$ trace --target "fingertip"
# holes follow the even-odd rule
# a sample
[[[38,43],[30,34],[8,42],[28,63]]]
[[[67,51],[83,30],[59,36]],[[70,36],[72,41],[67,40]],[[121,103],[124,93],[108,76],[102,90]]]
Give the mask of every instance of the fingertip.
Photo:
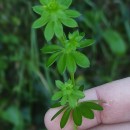
[[[103,105],[104,111],[102,111],[100,116],[103,124],[119,123],[121,122],[130,121],[129,111],[130,107],[130,103],[129,100],[130,96],[129,92],[130,88],[130,77],[119,80],[113,81],[113,82],[102,85],[96,88],[96,90],[101,100],[106,101],[105,105],[104,103]]]
[[[49,109],[46,113],[44,118],[44,122],[46,127],[48,130],[53,130],[51,129],[55,130],[59,130],[59,124],[58,126],[59,117],[55,119],[52,121],[51,120],[52,116],[53,118],[54,113],[58,112],[57,111],[57,109]]]
[[[49,114],[49,110],[48,110],[45,115],[44,118],[44,123],[46,128],[48,129],[48,124]],[[50,122],[50,121],[49,120],[49,122]]]

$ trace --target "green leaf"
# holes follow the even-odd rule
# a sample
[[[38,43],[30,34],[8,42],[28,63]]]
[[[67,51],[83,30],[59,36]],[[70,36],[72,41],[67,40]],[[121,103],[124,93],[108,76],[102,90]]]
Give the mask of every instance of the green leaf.
[[[66,15],[69,17],[75,18],[80,16],[81,15],[78,11],[74,10],[65,10]]]
[[[106,30],[103,34],[103,36],[110,48],[113,53],[119,56],[122,55],[124,55],[126,52],[126,45],[123,39],[119,33],[113,30]]]
[[[47,23],[47,20],[42,17],[41,17],[35,21],[34,22],[32,26],[32,28],[39,28],[43,26]]]
[[[64,54],[62,54],[59,59],[57,63],[57,67],[59,72],[62,74],[63,74],[66,68],[66,55]]]
[[[83,85],[79,87],[79,90],[82,91],[84,90],[84,85]]]
[[[67,18],[65,19],[61,19],[61,21],[65,26],[73,28],[73,27],[77,27],[78,25],[76,21],[71,18]]]
[[[50,107],[52,108],[56,108],[61,106],[61,104],[59,102],[54,104]]]
[[[61,89],[64,84],[62,84],[64,83],[59,80],[56,80],[55,83],[58,88]]]
[[[67,63],[67,68],[70,73],[74,73],[76,70],[76,64],[74,59],[71,54],[67,54],[66,65]]]
[[[48,66],[46,67],[50,67],[57,59],[60,53],[54,53],[47,61],[46,65]]]
[[[59,38],[61,38],[63,35],[63,27],[61,23],[62,22],[56,21],[54,25],[54,27],[55,35]]]
[[[67,101],[67,96],[63,96],[61,100],[61,105],[65,105]]]
[[[76,97],[72,95],[68,97],[68,101],[71,108],[75,108],[75,107],[77,104],[77,98],[74,98]]]
[[[51,1],[49,0],[40,0],[40,3],[44,5],[46,5]]]
[[[73,96],[74,95],[79,98],[84,98],[85,96],[83,92],[78,90],[76,90],[73,92]]]
[[[84,102],[80,104],[79,108],[82,114],[85,118],[92,119],[94,118],[94,114],[92,110],[89,108],[88,107]]]
[[[72,33],[69,33],[68,37],[70,38],[68,39],[75,39],[77,41],[81,41],[81,38],[82,40],[85,35],[84,33],[80,33],[79,35],[79,31],[76,31]]]
[[[35,21],[34,22],[32,26],[34,28],[39,28],[43,26],[47,23],[49,19],[49,15],[48,12],[44,12],[40,18]]]
[[[43,53],[53,53],[59,51],[63,50],[61,49],[63,48],[57,45],[46,45],[41,49]]]
[[[67,8],[71,5],[72,1],[73,0],[63,0],[65,1],[61,0],[58,0],[59,3],[67,7]]]
[[[80,47],[78,48],[84,48],[93,44],[94,44],[95,41],[92,39],[86,39],[80,42]]]
[[[86,68],[90,66],[90,62],[88,58],[83,54],[79,52],[74,52],[73,55],[76,63],[81,67]]]
[[[103,109],[103,107],[98,104],[97,104],[93,102],[85,102],[85,103],[90,109],[102,111]]]
[[[61,119],[60,123],[60,127],[63,128],[64,128],[64,127],[66,124],[69,118],[71,110],[69,107],[64,113]]]
[[[82,123],[82,116],[80,111],[78,107],[74,108],[74,109],[72,114],[74,123],[78,126],[80,126]]]
[[[60,113],[61,115],[61,111],[62,113],[67,107],[66,106],[62,108],[51,118],[51,121],[55,119]]]
[[[67,17],[67,16],[64,11],[65,10],[59,10],[57,13],[58,18],[61,19],[66,19]]]
[[[58,92],[57,92],[52,96],[52,100],[56,100],[60,99],[63,95],[61,91]]]
[[[50,21],[52,22],[49,22],[45,28],[44,35],[47,41],[49,41],[53,38],[54,34],[54,22]]]
[[[41,6],[37,5],[39,6],[34,6],[33,9],[34,13],[35,11],[36,13],[41,15],[44,10],[43,6]]]

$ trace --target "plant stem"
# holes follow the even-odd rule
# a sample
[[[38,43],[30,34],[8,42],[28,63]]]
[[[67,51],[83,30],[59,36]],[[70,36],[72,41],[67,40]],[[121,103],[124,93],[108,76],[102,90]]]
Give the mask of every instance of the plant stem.
[[[70,74],[73,85],[75,85],[74,73],[72,73]]]
[[[77,125],[76,126],[74,122],[74,130],[78,130]]]

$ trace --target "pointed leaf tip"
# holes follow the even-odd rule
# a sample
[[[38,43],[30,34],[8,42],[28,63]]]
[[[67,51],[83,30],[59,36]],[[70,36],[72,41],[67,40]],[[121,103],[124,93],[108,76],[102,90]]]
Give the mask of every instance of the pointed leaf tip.
[[[60,53],[56,52],[58,53],[53,53],[55,54],[51,55],[46,64],[47,67],[50,67],[57,59]]]
[[[60,127],[62,128],[66,127],[65,126],[68,121],[70,115],[71,109],[69,107],[64,113],[61,119],[60,123]]]
[[[66,106],[62,108],[51,118],[51,122],[53,120],[66,109]]]
[[[87,55],[86,57],[85,55],[81,53],[76,51],[76,52],[73,53],[73,54],[75,61],[80,67],[85,68],[86,68],[90,66],[90,62],[88,58],[87,59]]]
[[[55,83],[58,88],[61,89],[64,84],[62,84],[64,83],[59,80],[56,80]]]
[[[52,96],[52,100],[57,100],[61,98],[62,96],[62,92],[60,91],[58,92],[57,92]]]
[[[103,109],[104,108],[100,105],[96,103],[92,102],[87,102],[85,103],[90,109],[102,111]]]
[[[73,117],[74,123],[78,126],[80,126],[82,123],[82,115],[78,107],[76,107],[73,111],[72,115]]]

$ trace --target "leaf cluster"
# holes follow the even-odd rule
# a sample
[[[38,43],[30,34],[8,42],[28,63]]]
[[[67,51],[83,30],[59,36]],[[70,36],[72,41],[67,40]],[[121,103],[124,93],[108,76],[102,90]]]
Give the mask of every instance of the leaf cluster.
[[[72,33],[69,33],[68,38],[68,39],[65,38],[62,42],[62,44],[58,45],[53,45],[55,44],[50,45],[46,45],[42,48],[42,52],[47,54],[51,54],[51,55],[48,59],[46,64],[48,68],[49,67],[55,62],[57,62],[57,67],[60,73],[61,73],[62,75],[67,68],[68,72],[73,73],[76,71],[77,65],[83,68],[86,68],[90,66],[90,62],[88,58],[82,53],[78,51],[79,49],[84,48],[93,44],[94,42],[94,40],[92,39],[84,39],[84,35],[78,33],[80,32],[76,31]]]
[[[101,110],[103,110],[102,106],[101,106],[95,102],[100,102],[98,101],[90,101],[82,102],[78,103],[80,98],[81,99],[85,97],[83,96],[85,96],[83,92],[84,88],[83,86],[74,86],[71,80],[68,80],[68,81],[64,83],[58,80],[56,82],[56,86],[58,87],[59,91],[57,92],[52,96],[52,100],[59,100],[59,102],[53,105],[52,108],[54,108],[58,107],[63,106],[52,118],[51,120],[54,120],[57,116],[63,112],[63,114],[60,122],[60,126],[61,128],[65,127],[66,124],[69,119],[70,113],[72,113],[73,120],[75,124],[75,125],[80,126],[82,123],[82,117],[84,117],[88,119],[92,119],[94,118],[94,114],[93,110],[103,111]]]
[[[82,123],[82,117],[89,119],[94,119],[94,110],[102,111],[103,109],[103,107],[93,101],[88,101],[79,103],[78,104],[75,108],[71,108],[68,106],[67,105],[62,108],[53,116],[51,120],[54,120],[57,116],[63,112],[63,113],[60,123],[60,127],[63,128],[64,128],[68,121],[71,114],[72,112],[72,116],[74,123],[78,126],[80,126]],[[55,106],[52,107],[54,108],[58,106],[59,105],[55,105]]]
[[[77,27],[78,25],[76,21],[73,19],[80,16],[80,13],[78,11],[74,10],[72,10],[68,9],[72,2],[72,0],[64,0],[66,1],[60,0],[40,0],[40,3],[43,5],[38,5],[33,7],[34,12],[35,12],[40,15],[40,19],[39,17],[33,24],[32,27],[35,28],[39,28],[45,26],[44,33],[44,35],[47,41],[50,41],[53,37],[55,33],[55,36],[59,38],[63,36],[63,25],[64,25],[71,28]]]
[[[59,101],[62,106],[67,105],[68,105],[72,108],[75,108],[73,107],[77,106],[77,102],[80,101],[78,100],[84,98],[85,95],[84,94],[80,89],[81,89],[80,86],[73,85],[72,81],[70,80],[68,80],[68,81],[64,83],[58,80],[56,81],[56,85],[60,90],[57,92],[52,96],[52,100],[59,100],[60,98],[60,101]]]

